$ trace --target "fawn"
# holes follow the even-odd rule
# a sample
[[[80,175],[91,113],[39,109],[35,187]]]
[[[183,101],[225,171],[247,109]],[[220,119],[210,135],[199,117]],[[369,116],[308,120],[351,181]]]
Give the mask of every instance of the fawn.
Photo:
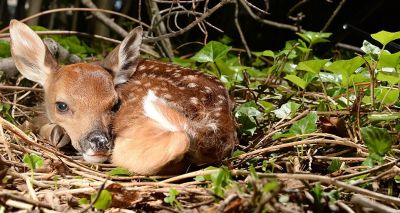
[[[11,50],[16,66],[23,76],[42,85],[44,89],[44,104],[49,122],[62,127],[70,138],[73,147],[83,155],[84,160],[94,163],[103,162],[111,156],[111,160],[115,165],[127,168],[132,172],[145,175],[160,173],[181,172],[190,164],[202,165],[218,162],[230,154],[237,141],[236,128],[232,113],[233,105],[223,84],[215,77],[190,69],[153,60],[139,58],[139,51],[142,40],[142,28],[138,27],[132,30],[124,40],[102,61],[97,64],[82,63],[60,66],[37,34],[24,24],[13,19],[10,23]]]

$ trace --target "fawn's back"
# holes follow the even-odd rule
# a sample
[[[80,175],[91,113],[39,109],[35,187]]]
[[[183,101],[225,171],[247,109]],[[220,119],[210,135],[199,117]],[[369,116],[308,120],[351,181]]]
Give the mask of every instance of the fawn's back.
[[[163,100],[172,109],[181,114],[189,121],[186,132],[194,146],[189,154],[190,160],[199,163],[204,163],[217,162],[229,154],[236,143],[236,137],[235,124],[231,114],[233,105],[223,84],[215,77],[198,71],[152,60],[140,60],[137,67],[136,71],[128,82],[117,89],[122,101],[121,107],[116,116],[115,129],[117,135],[120,130],[128,127],[144,110],[144,105],[143,101],[150,91]]]

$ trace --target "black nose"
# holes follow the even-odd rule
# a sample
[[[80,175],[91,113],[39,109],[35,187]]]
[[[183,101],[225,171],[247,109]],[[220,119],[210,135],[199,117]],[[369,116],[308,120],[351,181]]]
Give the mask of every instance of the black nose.
[[[88,136],[88,140],[90,144],[90,147],[94,150],[107,150],[111,149],[111,141],[107,135],[103,133],[99,132],[93,132]]]

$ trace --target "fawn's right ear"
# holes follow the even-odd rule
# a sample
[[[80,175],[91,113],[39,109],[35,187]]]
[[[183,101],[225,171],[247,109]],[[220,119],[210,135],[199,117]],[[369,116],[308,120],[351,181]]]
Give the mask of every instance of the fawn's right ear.
[[[40,83],[42,85],[44,85],[50,73],[56,69],[57,65],[56,61],[38,35],[33,31],[26,25],[16,20],[11,20],[10,25],[11,51],[15,64],[17,68],[23,76],[30,80]]]
[[[112,71],[114,79],[114,84],[116,85],[124,83],[129,80],[129,79],[136,70],[137,65],[140,52],[140,46],[142,42],[142,37],[143,31],[141,27],[137,27],[131,31],[120,44],[114,50],[109,53],[102,63],[102,66]]]

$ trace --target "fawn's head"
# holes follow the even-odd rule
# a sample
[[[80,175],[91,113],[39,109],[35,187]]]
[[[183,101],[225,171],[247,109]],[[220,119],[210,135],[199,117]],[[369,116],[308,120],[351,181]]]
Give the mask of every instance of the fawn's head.
[[[108,159],[112,146],[111,125],[113,112],[118,104],[118,98],[115,86],[126,82],[136,69],[139,53],[139,49],[142,39],[142,28],[137,28],[130,32],[123,42],[110,53],[103,62],[103,66],[83,63],[60,66],[37,34],[24,24],[13,19],[10,23],[11,50],[16,66],[23,76],[42,85],[45,92],[44,98],[47,115],[50,121],[64,128],[71,139],[73,147],[83,154],[85,160],[91,162],[102,162]]]

